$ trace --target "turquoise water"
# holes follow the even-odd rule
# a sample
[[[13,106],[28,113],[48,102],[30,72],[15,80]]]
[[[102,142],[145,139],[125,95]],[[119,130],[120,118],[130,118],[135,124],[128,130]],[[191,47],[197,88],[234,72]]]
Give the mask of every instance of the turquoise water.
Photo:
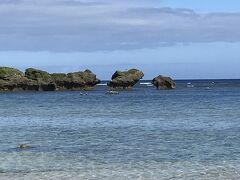
[[[117,95],[109,95],[104,93],[108,90],[106,86],[99,86],[93,91],[88,92],[88,95],[83,96],[78,92],[38,92],[0,93],[0,179],[20,180],[49,179],[169,179],[240,179],[240,80],[225,80],[207,81],[178,81],[178,89],[169,91],[158,91],[146,85],[139,85],[132,91],[121,92]],[[26,150],[19,150],[18,146],[24,143],[30,144],[33,148]],[[188,82],[193,86],[186,87]]]

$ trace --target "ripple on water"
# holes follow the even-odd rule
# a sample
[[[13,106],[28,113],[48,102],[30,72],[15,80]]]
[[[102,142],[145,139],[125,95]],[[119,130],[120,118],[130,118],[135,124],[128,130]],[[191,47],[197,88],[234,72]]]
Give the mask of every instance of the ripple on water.
[[[178,86],[178,90],[170,91],[158,91],[150,87],[136,87],[133,91],[122,92],[117,96],[107,96],[105,87],[99,86],[95,91],[89,92],[88,96],[80,96],[79,92],[25,93],[0,93],[0,180],[71,179],[117,179],[141,179],[181,179],[185,180],[200,179],[240,179],[240,110],[240,86],[235,86],[236,82],[226,87],[216,82],[211,90],[207,91],[203,88],[207,82],[202,83],[196,82],[195,88],[186,88],[186,83]],[[21,144],[30,144],[33,148],[25,150],[17,148]]]
[[[100,165],[92,163],[82,167],[79,167],[73,171],[74,170],[63,170],[41,171],[24,172],[12,173],[0,173],[0,179],[5,180],[5,179],[12,180],[30,180],[49,179],[53,180],[66,179],[71,179],[75,180],[84,179],[103,179],[110,180],[114,179],[119,180],[129,179],[146,180],[155,180],[159,179],[163,180],[172,179],[178,179],[187,180],[194,179],[198,180],[209,179],[217,180],[222,179],[238,179],[240,176],[240,169],[239,164],[232,164],[230,163],[226,164],[222,163],[216,164],[205,164],[185,162],[165,163],[155,163],[151,162],[145,163],[131,164],[131,162],[125,165],[119,164],[108,164]]]

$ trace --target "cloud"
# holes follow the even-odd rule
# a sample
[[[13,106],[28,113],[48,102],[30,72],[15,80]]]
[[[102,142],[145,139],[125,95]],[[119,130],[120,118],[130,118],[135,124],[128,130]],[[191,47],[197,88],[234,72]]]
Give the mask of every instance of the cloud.
[[[124,0],[120,2],[115,2],[108,0],[97,0],[93,1],[73,0],[2,0],[0,3],[0,51],[12,51],[16,50],[27,51],[54,51],[59,52],[92,51],[100,51],[127,50],[145,48],[153,48],[181,43],[210,42],[240,42],[240,13],[219,13],[199,14],[189,9],[156,8],[146,3],[145,6],[133,2],[131,4]]]

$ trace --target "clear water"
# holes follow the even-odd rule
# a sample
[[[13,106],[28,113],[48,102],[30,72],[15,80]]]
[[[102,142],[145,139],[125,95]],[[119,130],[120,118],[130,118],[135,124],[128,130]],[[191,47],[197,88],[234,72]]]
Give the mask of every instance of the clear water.
[[[105,94],[107,87],[103,86],[98,86],[95,91],[88,92],[87,96],[83,96],[78,92],[34,92],[12,93],[0,93],[0,180],[8,180],[71,179],[107,179],[111,180],[134,179],[240,179],[240,80],[221,80],[213,82],[207,81],[178,81],[178,89],[170,91],[158,91],[153,87],[149,87],[145,85],[138,85],[133,91],[120,92],[119,96]],[[18,146],[24,143],[30,144],[33,148],[26,150],[19,150]],[[194,87],[187,89],[187,82],[191,82]]]

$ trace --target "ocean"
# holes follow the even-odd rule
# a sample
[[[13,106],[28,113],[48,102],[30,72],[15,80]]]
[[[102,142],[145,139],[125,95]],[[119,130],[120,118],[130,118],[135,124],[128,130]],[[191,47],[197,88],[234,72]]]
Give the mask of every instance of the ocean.
[[[76,91],[64,92],[28,92],[0,93],[0,180],[62,180],[70,179],[74,180],[89,179],[124,180],[128,179],[135,180],[171,180],[175,179],[192,180],[204,179],[228,180],[240,180],[240,80],[187,80],[185,81],[177,81],[177,90],[157,90],[145,81],[138,85],[132,90],[120,91],[118,95],[105,94],[108,88],[103,84],[92,91],[88,91],[86,95]],[[20,144],[29,144],[33,148],[22,150],[18,148]]]

